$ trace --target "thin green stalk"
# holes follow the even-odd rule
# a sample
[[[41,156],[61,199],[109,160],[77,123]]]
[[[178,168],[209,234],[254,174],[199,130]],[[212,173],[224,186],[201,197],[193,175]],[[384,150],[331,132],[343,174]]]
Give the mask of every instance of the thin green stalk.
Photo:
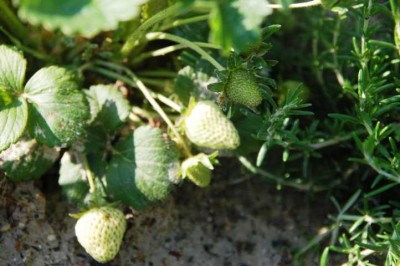
[[[323,142],[317,143],[313,143],[309,145],[312,149],[316,150],[331,146],[336,145],[340,143],[345,141],[350,140],[354,137],[351,134],[346,136],[334,138]]]
[[[391,43],[383,41],[377,40],[369,40],[368,43],[370,44],[374,44],[387,48],[392,49],[397,51],[397,46]]]
[[[300,184],[286,181],[284,178],[275,175],[253,165],[247,158],[243,156],[239,156],[238,158],[241,164],[251,172],[255,174],[258,174],[267,179],[271,180],[275,182],[279,185],[282,185],[296,188],[297,189],[304,191],[308,191],[312,189],[313,191],[317,192],[321,191],[328,190],[332,187],[331,186],[327,187],[317,186],[312,185],[314,184]]]
[[[154,32],[146,34],[146,38],[148,41],[155,40],[168,40],[182,44],[186,45],[189,48],[195,51],[201,55],[204,59],[211,63],[214,67],[220,71],[224,70],[225,68],[197,44],[181,37],[172,34],[160,32]]]
[[[158,79],[148,78],[139,78],[146,84],[147,84],[157,87],[161,88],[165,88],[166,86],[166,80],[162,79],[163,80]]]
[[[163,56],[169,53],[171,53],[188,47],[187,45],[183,44],[177,44],[165,47],[156,50],[143,53],[142,53],[132,61],[132,64],[137,64],[148,58],[160,56]],[[199,47],[215,49],[220,49],[220,47],[214,45],[209,43],[199,42],[195,42],[193,43],[199,46]]]
[[[379,166],[375,161],[374,159],[370,157],[370,155],[364,153],[364,158],[368,165],[373,169],[380,175],[385,177],[394,182],[399,183],[400,183],[400,177],[399,175],[395,175],[386,171],[380,167]]]
[[[124,44],[121,49],[121,55],[126,56],[140,43],[140,40],[147,31],[156,24],[165,19],[169,17],[173,17],[179,15],[182,10],[183,4],[177,3],[159,12],[151,17],[138,27],[128,38]]]
[[[141,108],[137,106],[133,106],[131,110],[132,110],[131,114],[133,114],[137,117],[141,117],[146,119],[149,120],[155,118],[159,115],[156,113],[150,112]]]
[[[367,132],[363,129],[359,130],[356,130],[356,131],[344,136],[336,137],[333,138],[322,142],[318,142],[309,144],[309,147],[315,150],[316,150],[339,144],[340,143],[353,139],[353,135],[356,134],[358,135],[366,133]]]
[[[82,159],[84,166],[86,175],[88,180],[89,186],[89,191],[90,193],[94,193],[96,189],[94,181],[95,178],[90,168],[86,155],[84,155],[83,154]]]
[[[399,1],[394,0],[390,0],[390,4],[393,16],[393,17],[395,20],[399,18],[400,16],[400,3],[397,2]]]
[[[161,118],[165,121],[174,134],[179,140],[183,147],[187,156],[191,157],[191,152],[189,148],[186,145],[180,133],[176,130],[175,126],[168,117],[160,106],[155,100],[148,89],[143,83],[135,74],[128,70],[127,71],[128,73],[131,77],[133,81],[138,87],[150,103],[154,109],[156,111],[160,114]]]
[[[300,3],[294,3],[289,5],[288,8],[293,9],[304,8],[316,6],[321,4],[321,0],[312,0],[312,1]],[[283,9],[284,7],[283,5],[279,4],[269,4],[269,7],[273,9]]]
[[[295,258],[297,259],[304,254],[310,250],[310,249],[319,244],[331,234],[334,229],[335,228],[330,228],[320,233],[319,233],[312,239],[303,247],[298,251],[295,254]]]
[[[364,6],[364,16],[362,33],[361,38],[361,53],[363,57],[363,59],[361,63],[363,68],[366,67],[368,60],[368,55],[366,54],[367,46],[367,37],[366,35],[368,31],[370,17],[372,6],[372,0],[368,0],[368,4],[365,8]]]
[[[338,48],[339,32],[340,34],[341,21],[338,17],[336,20],[335,27],[335,29],[333,33],[332,44],[332,57],[334,66],[333,70],[336,76],[336,78],[341,87],[344,87],[345,80],[342,74],[337,56]]]
[[[97,67],[92,67],[91,70],[95,71],[104,75],[108,77],[117,79],[122,81],[133,87],[137,87],[143,94],[152,106],[153,108],[160,116],[165,122],[179,141],[182,145],[185,152],[188,157],[192,156],[191,152],[185,143],[181,135],[177,130],[172,122],[164,111],[154,98],[152,95],[151,89],[150,91],[137,76],[128,69],[122,66],[117,66],[124,70],[128,74],[130,78],[109,70],[103,68]]]
[[[4,0],[0,0],[0,22],[7,27],[8,30],[12,31],[15,36],[21,41],[30,43],[30,40],[29,35],[27,29],[13,12],[10,7],[6,4]]]
[[[173,45],[165,47],[152,51],[142,53],[133,60],[132,59],[132,64],[137,64],[148,58],[162,56],[166,55],[166,54],[174,52],[181,49],[185,48],[187,46],[180,44],[175,44],[177,45]]]
[[[153,97],[158,99],[158,100],[174,110],[179,113],[183,112],[182,111],[182,107],[168,98],[161,94],[152,92],[152,95]]]
[[[175,78],[177,77],[177,73],[176,72],[162,69],[158,70],[148,70],[137,72],[135,73],[139,76],[148,77],[153,77],[170,78]]]
[[[314,27],[312,45],[311,49],[312,53],[313,59],[315,63],[313,64],[316,77],[317,80],[320,85],[321,90],[325,99],[328,101],[326,101],[330,106],[330,108],[336,112],[338,112],[336,105],[333,101],[333,99],[328,92],[326,86],[325,80],[323,74],[323,69],[320,63],[319,57],[320,55],[319,44],[320,36],[319,32],[318,27]],[[318,19],[318,23],[322,22]]]
[[[165,31],[171,29],[171,28],[180,26],[192,23],[200,22],[201,21],[208,20],[209,16],[208,14],[206,15],[202,15],[194,17],[182,19],[175,20],[175,21],[167,25],[163,26],[160,30],[161,31]]]
[[[32,49],[23,45],[22,44],[20,40],[14,36],[8,31],[4,28],[5,27],[0,26],[0,32],[1,32],[8,37],[11,42],[19,49],[29,54],[38,59],[45,61],[51,61],[51,58],[48,56],[42,53],[41,53],[34,49]]]

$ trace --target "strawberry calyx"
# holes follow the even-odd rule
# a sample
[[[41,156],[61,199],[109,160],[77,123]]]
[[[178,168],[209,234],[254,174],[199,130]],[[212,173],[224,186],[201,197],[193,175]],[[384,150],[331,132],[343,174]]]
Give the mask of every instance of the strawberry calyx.
[[[214,168],[214,165],[219,162],[217,160],[218,152],[214,152],[213,154],[207,155],[203,153],[197,154],[196,156],[190,157],[183,161],[181,167],[181,173],[182,179],[187,178],[191,181],[198,186],[203,188],[209,186],[211,179],[211,173]]]

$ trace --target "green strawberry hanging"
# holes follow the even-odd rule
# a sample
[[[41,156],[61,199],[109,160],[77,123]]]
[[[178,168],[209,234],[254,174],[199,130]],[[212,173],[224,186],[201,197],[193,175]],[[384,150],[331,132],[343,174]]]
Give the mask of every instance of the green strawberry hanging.
[[[243,68],[239,68],[230,72],[228,81],[225,87],[225,92],[227,96],[232,102],[242,104],[251,108],[256,107],[262,103],[263,97],[262,93],[253,74],[249,71]]]
[[[126,229],[126,223],[124,215],[121,211],[113,207],[105,206],[106,207],[95,208],[91,209],[83,214],[78,220],[75,226],[75,233],[79,243],[83,246],[87,253],[93,257],[97,262],[104,263],[110,261],[117,255]]]
[[[232,123],[222,112],[217,105],[210,101],[201,101],[196,104],[189,112],[184,122],[185,124],[185,132],[189,140],[196,145],[202,147],[213,149],[236,149],[240,144],[240,139],[236,129]]]

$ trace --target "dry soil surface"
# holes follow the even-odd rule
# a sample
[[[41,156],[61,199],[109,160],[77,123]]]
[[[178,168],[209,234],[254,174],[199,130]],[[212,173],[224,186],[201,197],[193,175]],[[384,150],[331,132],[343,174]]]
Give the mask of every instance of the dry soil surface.
[[[294,265],[293,251],[303,248],[309,238],[317,233],[326,222],[326,202],[317,202],[309,200],[307,194],[285,189],[279,191],[272,185],[264,182],[257,178],[238,173],[238,168],[221,168],[209,189],[201,189],[187,183],[176,189],[169,199],[139,213],[129,209],[124,210],[128,218],[128,228],[120,251],[115,260],[107,265],[131,265],[178,266],[182,265],[221,266],[227,265],[250,266],[256,265],[275,266]],[[0,265],[20,266],[71,265],[77,266],[90,265],[100,265],[91,259],[79,245],[74,235],[74,226],[75,220],[67,215],[78,211],[64,200],[56,184],[57,176],[52,176],[40,181],[15,184],[2,184],[3,191],[0,208]],[[318,265],[317,256],[312,254],[305,258],[305,265]]]

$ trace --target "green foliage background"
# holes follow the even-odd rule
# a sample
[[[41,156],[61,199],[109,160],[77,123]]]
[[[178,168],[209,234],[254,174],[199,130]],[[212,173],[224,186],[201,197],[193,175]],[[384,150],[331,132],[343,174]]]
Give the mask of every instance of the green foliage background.
[[[236,159],[249,171],[280,189],[291,187],[301,190],[314,198],[329,196],[337,212],[329,214],[330,222],[326,231],[310,240],[309,244],[295,253],[296,262],[301,264],[303,255],[310,251],[321,253],[320,265],[328,265],[333,253],[345,254],[349,265],[396,265],[400,264],[399,213],[400,153],[397,146],[400,138],[399,114],[400,104],[399,58],[400,48],[400,6],[396,0],[343,0],[339,1],[319,0],[304,3],[231,0],[210,1],[204,0],[147,1],[126,0],[115,3],[108,1],[67,1],[61,5],[58,1],[23,0],[12,2],[0,0],[0,152],[0,165],[3,178],[13,181],[36,179],[45,171],[30,170],[36,162],[46,171],[52,167],[61,150],[59,183],[68,200],[82,209],[117,201],[137,209],[142,209],[167,197],[175,184],[186,179],[180,167],[181,161],[206,152],[212,160],[203,162],[210,170],[217,154],[191,145],[182,129],[186,112],[192,107],[193,101],[211,100],[216,102],[235,126],[241,138],[241,146],[227,154]],[[263,96],[262,104],[255,107],[236,104],[226,96],[227,83],[238,68],[249,71],[256,81]]]

